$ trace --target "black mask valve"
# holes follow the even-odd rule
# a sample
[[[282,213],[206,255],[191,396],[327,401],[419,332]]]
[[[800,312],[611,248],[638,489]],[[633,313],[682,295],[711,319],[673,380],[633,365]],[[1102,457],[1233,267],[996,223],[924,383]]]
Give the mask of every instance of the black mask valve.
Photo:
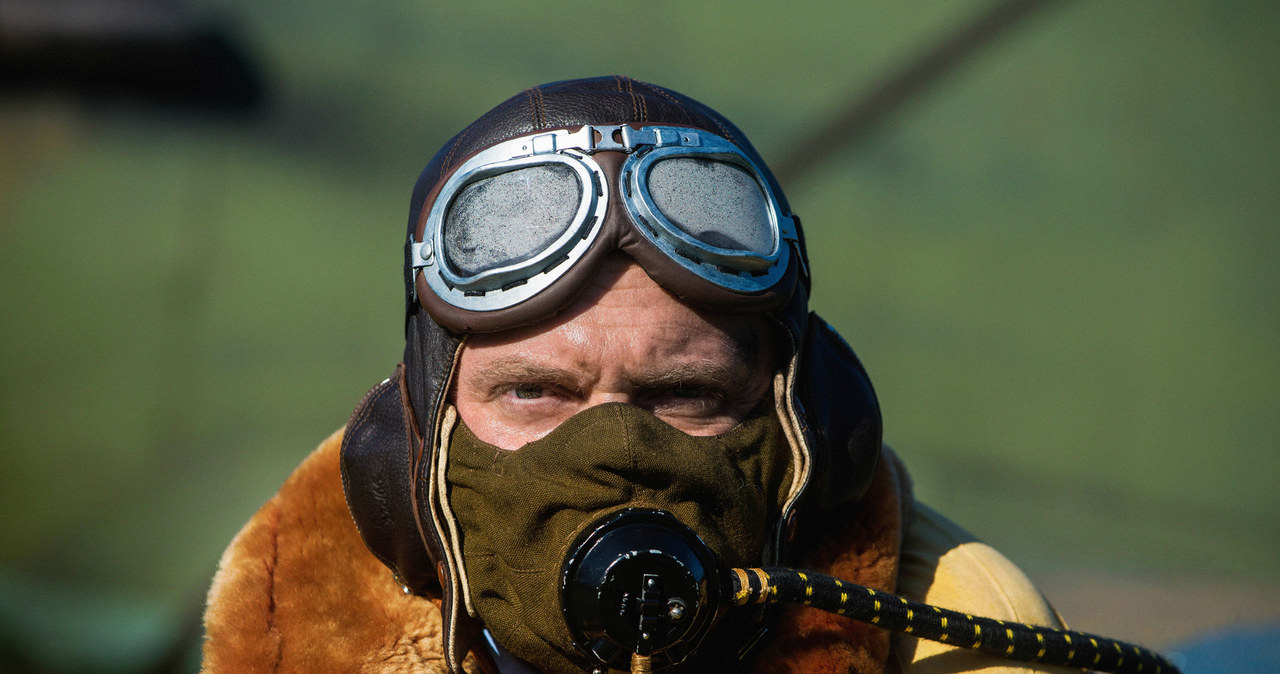
[[[591,658],[598,670],[646,671],[680,663],[696,647],[711,626],[719,600],[720,583],[714,557],[707,545],[691,530],[666,511],[630,508],[612,515],[586,533],[571,548],[562,573],[561,592],[563,612],[576,646]]]

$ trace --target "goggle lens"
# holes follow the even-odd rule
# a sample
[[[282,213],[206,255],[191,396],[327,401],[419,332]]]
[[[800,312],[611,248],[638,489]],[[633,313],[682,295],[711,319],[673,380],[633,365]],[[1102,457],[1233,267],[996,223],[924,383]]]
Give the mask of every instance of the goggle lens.
[[[702,157],[671,157],[656,161],[648,171],[647,188],[655,207],[668,222],[703,244],[732,251],[748,251],[764,256],[771,255],[777,246],[766,197],[759,183],[747,170],[734,164]]]
[[[445,260],[461,276],[474,276],[497,269],[526,262],[548,249],[573,225],[582,197],[582,184],[573,170],[564,164],[541,164],[522,167],[474,180],[461,189],[448,210],[442,228]]]

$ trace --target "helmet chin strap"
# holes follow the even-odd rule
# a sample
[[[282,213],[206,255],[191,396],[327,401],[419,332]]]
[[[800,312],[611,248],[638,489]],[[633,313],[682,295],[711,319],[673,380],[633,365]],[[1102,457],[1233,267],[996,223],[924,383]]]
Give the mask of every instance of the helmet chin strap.
[[[562,575],[563,612],[577,647],[592,661],[596,671],[628,670],[635,674],[679,663],[697,648],[719,611],[762,604],[785,603],[805,604],[887,629],[1012,660],[1123,674],[1179,674],[1179,670],[1161,655],[1141,647],[1092,634],[978,617],[918,602],[817,573],[785,568],[717,568],[712,551],[690,530],[667,512],[630,508],[611,517],[583,536],[570,550]]]

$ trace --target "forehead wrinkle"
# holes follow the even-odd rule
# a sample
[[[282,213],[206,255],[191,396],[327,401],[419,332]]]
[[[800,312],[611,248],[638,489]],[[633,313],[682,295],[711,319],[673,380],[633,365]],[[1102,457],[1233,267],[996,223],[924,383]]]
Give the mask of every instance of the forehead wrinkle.
[[[607,379],[613,374],[618,378],[637,382],[687,382],[691,379],[706,383],[747,381],[758,368],[767,364],[760,362],[763,327],[757,317],[713,317],[693,315],[698,327],[685,320],[679,319],[648,323],[657,330],[640,331],[630,330],[636,323],[617,316],[610,322],[594,321],[594,327],[608,330],[587,331],[573,339],[581,349],[579,364],[585,370],[597,371]],[[640,359],[623,358],[623,354],[640,354]],[[660,369],[655,363],[663,363]]]

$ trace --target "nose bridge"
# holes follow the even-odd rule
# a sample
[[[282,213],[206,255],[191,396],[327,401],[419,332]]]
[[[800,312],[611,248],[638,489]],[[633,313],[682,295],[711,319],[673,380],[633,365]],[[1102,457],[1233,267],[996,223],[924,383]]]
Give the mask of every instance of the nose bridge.
[[[589,407],[609,403],[618,403],[634,405],[636,402],[636,396],[634,391],[628,390],[621,390],[617,387],[611,388],[597,387],[591,391],[586,400],[586,406]]]
[[[593,381],[585,387],[584,408],[604,404],[615,403],[635,405],[639,402],[639,391],[629,375],[627,362],[634,357],[623,349],[615,348],[621,345],[615,344],[600,355],[600,359],[597,363]]]

